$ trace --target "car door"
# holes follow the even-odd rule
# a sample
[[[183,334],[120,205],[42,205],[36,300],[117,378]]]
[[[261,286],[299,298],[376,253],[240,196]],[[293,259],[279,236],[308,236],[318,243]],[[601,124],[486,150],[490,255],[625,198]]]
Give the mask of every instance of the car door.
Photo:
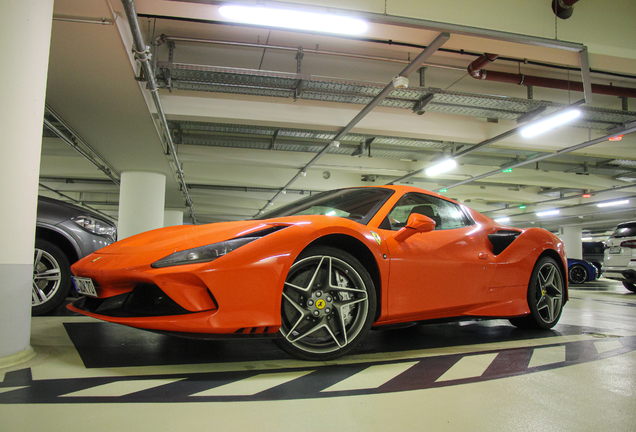
[[[495,266],[485,233],[459,205],[436,197],[417,193],[409,193],[400,199],[381,227],[395,232],[405,225],[410,214],[415,212],[432,218],[436,223],[435,231],[415,234],[402,241],[397,241],[391,232],[384,232],[390,254],[389,295],[388,304],[390,320],[396,319],[403,320],[431,319],[458,315],[481,302],[494,272]]]

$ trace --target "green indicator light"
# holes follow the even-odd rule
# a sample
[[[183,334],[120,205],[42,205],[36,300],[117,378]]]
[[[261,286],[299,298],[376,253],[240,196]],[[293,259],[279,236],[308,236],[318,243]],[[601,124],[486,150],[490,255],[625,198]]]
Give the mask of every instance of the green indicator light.
[[[444,189],[440,189],[439,191],[440,193],[444,193],[448,191],[447,190],[445,187]]]
[[[520,204],[519,209],[524,209],[527,207],[525,205],[521,205]]]
[[[512,168],[508,168],[501,171],[504,173],[510,173],[512,172]]]

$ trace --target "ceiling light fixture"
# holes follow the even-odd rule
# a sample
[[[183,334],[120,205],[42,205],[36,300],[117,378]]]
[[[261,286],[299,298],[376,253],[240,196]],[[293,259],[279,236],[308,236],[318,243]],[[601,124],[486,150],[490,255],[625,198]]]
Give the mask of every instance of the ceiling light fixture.
[[[611,137],[607,140],[612,141],[621,141],[623,137],[623,135],[619,135],[617,136]]]
[[[582,237],[582,239],[580,240],[585,241],[592,241],[593,239],[593,237]]]
[[[320,32],[346,34],[363,34],[367,29],[367,23],[357,18],[324,13],[319,13],[276,8],[271,8],[259,6],[242,6],[227,5],[219,7],[219,11],[222,16],[230,21],[272,27],[277,27]]]
[[[591,198],[592,195],[589,193],[585,193],[581,196],[584,198]]]
[[[430,177],[430,176],[434,176],[438,174],[446,172],[451,170],[457,166],[456,160],[449,158],[429,167],[425,170],[425,174]]]
[[[602,203],[597,204],[597,207],[603,208],[604,207],[616,206],[628,204],[631,201],[627,200],[617,200],[619,201],[614,201]]]
[[[575,119],[581,115],[581,111],[576,109],[564,112],[558,115],[549,117],[541,121],[532,124],[520,130],[520,134],[526,138],[530,138],[562,125]]]
[[[544,217],[556,215],[560,213],[560,210],[546,210],[548,211],[544,211],[535,213],[537,217]]]

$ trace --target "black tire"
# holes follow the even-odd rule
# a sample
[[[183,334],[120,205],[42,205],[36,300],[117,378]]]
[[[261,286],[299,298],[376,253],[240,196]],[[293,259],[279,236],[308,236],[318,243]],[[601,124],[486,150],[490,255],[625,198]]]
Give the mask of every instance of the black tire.
[[[376,309],[376,295],[373,282],[364,266],[350,254],[334,247],[322,246],[310,248],[300,254],[288,273],[283,291],[281,306],[281,338],[275,340],[276,344],[287,353],[302,360],[322,361],[335,359],[349,353],[364,339],[373,323]]]
[[[564,304],[565,282],[560,267],[554,259],[544,256],[538,260],[532,272],[528,288],[527,301],[531,313],[523,317],[508,320],[515,326],[521,328],[548,329],[554,327],[560,318]]]
[[[71,274],[69,260],[60,248],[46,240],[36,239],[34,255],[34,261],[32,291],[32,315],[35,316],[46,314],[59,306],[65,300],[69,293],[71,282]]]
[[[570,283],[578,284],[582,284],[588,280],[588,271],[584,266],[579,264],[575,264],[570,267],[568,271],[568,276]]]
[[[626,282],[628,281],[624,281],[622,282],[625,288],[632,292],[636,293],[636,286],[634,283]]]

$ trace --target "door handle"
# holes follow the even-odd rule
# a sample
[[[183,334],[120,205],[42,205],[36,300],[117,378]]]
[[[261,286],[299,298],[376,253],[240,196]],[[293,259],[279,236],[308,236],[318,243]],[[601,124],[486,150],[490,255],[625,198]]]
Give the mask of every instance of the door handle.
[[[487,253],[479,253],[479,256],[478,254],[479,259],[488,260],[489,258],[489,254]]]

